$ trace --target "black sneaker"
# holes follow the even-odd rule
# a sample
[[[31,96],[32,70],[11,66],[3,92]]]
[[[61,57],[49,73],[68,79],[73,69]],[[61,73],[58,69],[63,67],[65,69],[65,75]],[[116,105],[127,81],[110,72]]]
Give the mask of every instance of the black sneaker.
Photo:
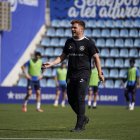
[[[83,122],[82,130],[83,129],[85,129],[86,123],[87,125],[89,123],[89,119],[86,115]]]
[[[90,107],[92,106],[88,106],[88,109],[92,108]]]
[[[81,132],[85,130],[86,129],[78,127],[76,128],[75,128],[69,131],[72,132]]]

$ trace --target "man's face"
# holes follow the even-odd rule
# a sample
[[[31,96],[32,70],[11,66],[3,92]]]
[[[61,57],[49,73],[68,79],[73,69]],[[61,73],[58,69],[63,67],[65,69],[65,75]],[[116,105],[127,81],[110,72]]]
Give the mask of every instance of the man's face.
[[[38,60],[41,58],[40,55],[35,55],[35,59]]]
[[[71,31],[72,31],[72,35],[75,39],[75,37],[79,37],[79,35],[83,34],[83,27],[77,23],[73,23],[75,24],[72,24]]]

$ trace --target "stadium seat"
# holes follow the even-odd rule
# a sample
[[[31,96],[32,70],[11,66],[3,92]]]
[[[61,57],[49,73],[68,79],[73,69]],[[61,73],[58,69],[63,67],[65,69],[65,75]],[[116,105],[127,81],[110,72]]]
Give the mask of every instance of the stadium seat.
[[[133,26],[133,20],[129,19],[128,20],[124,20],[124,27],[129,28],[133,28],[134,24]]]
[[[54,20],[52,20],[51,25],[53,27],[60,27],[60,21],[56,19]]]
[[[135,26],[133,27],[140,28],[140,19],[135,19],[133,25]]]
[[[88,37],[91,37],[92,35],[92,30],[91,29],[87,29],[84,31],[84,35]]]
[[[40,54],[43,55],[44,55],[44,51],[45,51],[43,47],[37,47],[35,51],[42,53]]]
[[[127,76],[127,69],[120,69],[119,76],[121,78],[126,78]]]
[[[65,29],[65,34],[64,32],[65,37],[71,37],[72,34],[70,29]]]
[[[109,77],[112,78],[118,78],[119,74],[119,73],[118,69],[112,69],[111,68]]]
[[[52,71],[52,76],[56,76],[56,72],[57,68],[54,68]]]
[[[119,58],[115,59],[115,67],[117,67],[122,68],[124,65],[123,59],[122,58]]]
[[[18,85],[19,86],[26,87],[27,85],[27,79],[22,77],[19,79],[17,86]]]
[[[49,46],[51,41],[50,38],[43,38],[40,44],[43,46]]]
[[[120,38],[118,39],[116,39],[115,43],[115,47],[124,47],[124,40]]]
[[[139,56],[138,49],[131,49],[129,52],[129,57],[138,57]]]
[[[105,39],[101,38],[103,39],[97,39],[97,44],[96,42],[97,47],[105,47],[106,41],[105,43]]]
[[[140,57],[136,59],[135,62],[135,66],[139,67],[140,70]]]
[[[96,27],[101,28],[105,28],[105,21],[103,20],[97,20],[96,23]]]
[[[89,20],[88,19],[87,24],[86,26],[90,28],[96,28],[96,20]]]
[[[134,47],[139,47],[140,49],[140,39],[135,39],[134,43]]]
[[[67,39],[65,38],[61,38],[59,42],[59,46],[64,47],[65,43]]]
[[[47,57],[43,57],[42,60],[43,63],[48,62],[48,58]]]
[[[115,88],[123,88],[123,81],[121,80],[115,80],[114,87]]]
[[[47,87],[55,87],[56,85],[55,84],[55,80],[51,79],[48,79],[47,82]]]
[[[64,20],[66,19],[62,20],[61,20],[59,24],[61,28],[62,27],[67,28],[71,27],[70,21],[68,20]]]
[[[110,77],[109,76],[109,70],[107,68],[103,68],[102,70],[105,77],[106,78]]]
[[[55,48],[54,51],[54,55],[57,56],[61,55],[62,53],[62,48]]]
[[[105,83],[105,87],[108,88],[114,88],[114,84],[113,80],[106,80]]]
[[[125,39],[124,47],[125,46],[126,47],[130,47],[130,48],[134,46],[133,39]]]
[[[41,79],[40,82],[41,87],[46,87],[47,86],[47,82],[46,79]]]
[[[50,44],[51,47],[59,47],[59,38],[52,38]]]
[[[138,37],[139,35],[139,33],[137,29],[130,29],[129,36],[132,37]]]
[[[114,28],[114,20],[107,20],[105,24],[107,28]]]
[[[120,32],[120,37],[128,37],[129,35],[128,29],[121,29]]]
[[[105,63],[103,58],[101,58],[101,66],[104,67],[104,63]]]
[[[114,67],[114,59],[110,58],[107,58],[105,61],[105,66],[108,67]]]
[[[47,36],[54,37],[56,36],[56,32],[54,28],[48,28],[48,29],[46,33]]]
[[[114,39],[107,39],[106,41],[106,45],[104,46],[109,47],[114,47],[115,46],[115,42]]]
[[[56,36],[60,37],[64,37],[65,32],[63,28],[58,29],[60,28],[56,29]]]
[[[49,56],[53,56],[54,54],[54,49],[52,48],[46,48],[44,55]]]
[[[99,29],[93,29],[92,33],[92,37],[100,37],[101,35],[101,30]]]
[[[117,37],[115,38],[119,37],[120,33],[118,29],[112,29],[111,32],[110,36],[113,37]]]
[[[121,49],[120,52],[120,57],[128,57],[129,55],[129,53],[128,49]]]
[[[115,28],[123,28],[124,26],[124,21],[122,20],[116,20],[115,23]]]
[[[125,59],[124,63],[124,67],[130,67],[129,59]]]
[[[47,68],[43,73],[43,76],[50,77],[52,76],[52,69],[51,68]]]
[[[102,49],[100,54],[102,58],[103,57],[107,57],[111,54],[110,53],[108,48],[103,48],[105,49]]]
[[[108,29],[103,29],[101,33],[101,36],[104,37],[110,37],[110,30]]]
[[[110,54],[111,57],[118,57],[119,55],[119,49],[115,48],[116,49],[111,49]]]

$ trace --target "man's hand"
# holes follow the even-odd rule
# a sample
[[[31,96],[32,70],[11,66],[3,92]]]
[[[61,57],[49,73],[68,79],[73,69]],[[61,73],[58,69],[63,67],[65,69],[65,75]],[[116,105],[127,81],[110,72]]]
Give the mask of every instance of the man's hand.
[[[38,78],[38,80],[41,80],[43,77],[43,75],[40,75]]]
[[[50,67],[54,65],[53,64],[52,62],[46,62],[48,63],[44,63],[42,66],[42,69],[45,69]]]
[[[105,79],[103,74],[99,74],[99,75],[100,82],[101,80],[104,84]]]
[[[30,80],[31,78],[31,76],[27,73],[25,73],[25,77]]]

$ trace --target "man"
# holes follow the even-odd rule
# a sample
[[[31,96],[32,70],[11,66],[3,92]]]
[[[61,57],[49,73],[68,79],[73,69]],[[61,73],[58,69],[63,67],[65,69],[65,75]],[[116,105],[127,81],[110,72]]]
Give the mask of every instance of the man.
[[[88,107],[90,110],[91,106],[94,108],[92,109],[96,109],[97,105],[97,101],[98,91],[98,87],[99,81],[98,72],[96,67],[94,63],[93,62],[93,67],[91,71],[91,74],[89,83],[88,98]],[[94,92],[93,103],[93,107],[91,104],[92,102],[92,95]]]
[[[54,105],[56,108],[58,106],[60,93],[62,92],[62,99],[61,106],[64,107],[65,107],[66,93],[66,87],[67,89],[66,84],[66,76],[67,74],[66,63],[62,63],[60,68],[57,69],[55,78],[56,86],[56,95]]]
[[[135,66],[135,61],[134,59],[130,59],[130,68],[128,69],[127,76],[127,83],[125,91],[125,97],[128,107],[129,110],[134,110],[135,103],[136,89],[136,88],[140,86],[140,76],[139,71]],[[132,99],[130,101],[129,94],[130,92],[131,94]]]
[[[41,95],[40,85],[40,81],[42,78],[43,77],[41,73],[42,63],[41,56],[40,52],[36,52],[35,55],[35,57],[27,62],[26,64],[21,67],[23,72],[24,72],[25,76],[26,77],[28,81],[27,88],[27,95],[25,97],[24,102],[22,107],[22,111],[25,112],[27,112],[27,105],[29,97],[33,94],[32,93],[33,88],[35,89],[36,93],[36,100],[37,102],[36,111],[41,112],[42,112],[44,111],[40,108],[41,104],[41,97],[40,93]],[[26,71],[26,66],[28,69],[28,71]]]
[[[71,23],[72,25],[71,29],[72,33],[72,38],[68,39],[65,44],[63,51],[63,53],[52,62],[48,62],[43,66],[46,68],[50,67],[57,64],[61,62],[68,57],[68,62],[67,83],[67,89],[68,101],[74,112],[76,113],[77,117],[77,122],[74,129],[71,130],[71,132],[79,132],[84,130],[85,129],[85,125],[88,123],[89,119],[85,114],[85,97],[90,75],[91,65],[91,59],[93,56],[97,69],[98,69],[98,73],[100,80],[104,81],[104,77],[102,74],[101,66],[97,48],[95,46],[94,42],[90,39],[84,36],[85,23],[83,21],[79,20],[73,20]]]

